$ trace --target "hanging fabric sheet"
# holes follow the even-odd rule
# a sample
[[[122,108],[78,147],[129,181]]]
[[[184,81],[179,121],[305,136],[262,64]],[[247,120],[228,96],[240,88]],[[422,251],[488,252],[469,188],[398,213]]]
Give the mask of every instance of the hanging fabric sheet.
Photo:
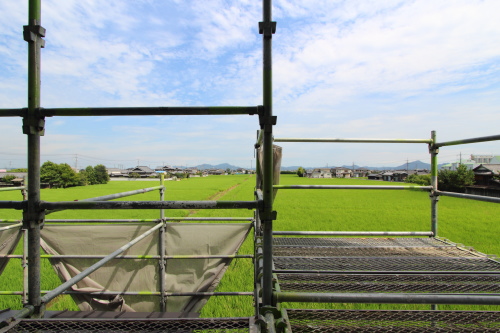
[[[16,247],[20,239],[21,235],[21,227],[17,227],[19,228],[14,228],[0,231],[0,255],[7,255],[12,254]],[[9,260],[8,258],[0,258],[0,274],[2,273]],[[8,224],[0,224],[0,227],[4,227],[8,226]]]
[[[149,292],[160,292],[159,259],[114,259],[76,284],[72,290],[90,292],[111,291],[130,292],[140,292],[144,295],[102,296],[85,294],[71,295],[82,311],[100,310],[109,311],[132,311],[145,312],[160,311],[160,297],[148,295]],[[106,225],[46,225],[42,231],[42,248],[49,254],[96,255],[105,255],[111,253],[153,227],[153,223]],[[165,255],[232,255],[236,253],[249,232],[251,224],[235,224],[167,223],[165,238]],[[211,259],[170,259],[166,261],[166,292],[209,292],[214,291],[231,260],[227,259],[209,258]],[[93,264],[100,259],[50,259],[61,281],[66,281]],[[166,312],[199,312],[204,304],[208,301],[208,297],[172,296],[167,298]],[[143,256],[159,254],[159,232],[156,231],[133,246],[121,255],[139,255]]]

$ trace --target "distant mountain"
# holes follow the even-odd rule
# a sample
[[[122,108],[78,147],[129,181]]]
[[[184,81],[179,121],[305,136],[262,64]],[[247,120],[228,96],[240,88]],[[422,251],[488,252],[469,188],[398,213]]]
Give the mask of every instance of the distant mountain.
[[[200,170],[211,169],[221,169],[225,170],[229,168],[231,170],[235,170],[241,168],[227,163],[221,163],[223,164],[214,165],[208,164],[204,164],[196,166],[194,167]]]
[[[406,170],[406,169],[410,170],[423,169],[430,170],[430,164],[418,160],[416,161],[410,162],[407,164],[405,163],[401,165],[397,166],[381,166],[377,167],[365,166],[360,166],[355,164],[354,167],[356,169],[365,168],[371,170]],[[229,168],[231,170],[236,170],[242,167],[232,165],[227,163],[223,163],[218,165],[202,164],[194,167],[200,170],[211,169],[221,169],[225,170]],[[281,170],[286,171],[295,171],[301,166],[281,166]],[[306,170],[320,168],[335,168],[336,166],[317,166],[313,167],[304,167]],[[353,165],[342,165],[343,168],[352,169]],[[438,167],[440,168],[443,164],[439,164]],[[254,170],[256,168],[251,168]]]

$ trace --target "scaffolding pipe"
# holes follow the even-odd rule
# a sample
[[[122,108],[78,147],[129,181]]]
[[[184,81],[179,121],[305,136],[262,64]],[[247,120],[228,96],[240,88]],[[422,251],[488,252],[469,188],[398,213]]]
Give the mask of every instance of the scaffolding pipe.
[[[465,275],[500,275],[500,271],[395,271],[397,270],[391,271],[355,270],[308,270],[286,269],[274,269],[273,272],[277,274],[338,274],[343,275],[347,274],[352,275],[364,275],[368,274],[370,275],[374,274],[381,275],[414,275],[418,274],[431,275],[458,275],[456,274]]]
[[[40,109],[41,115],[46,117],[59,116],[143,116],[147,115],[166,116],[189,115],[253,115],[258,113],[258,106],[211,106],[207,107],[203,106],[198,107],[193,107],[101,107],[79,108],[44,108]]]
[[[76,201],[78,202],[72,201],[66,202],[63,201],[59,202],[41,202],[40,205],[41,209],[53,210],[54,209],[254,209],[258,206],[256,201],[162,201],[164,202],[156,201],[94,201],[90,202]]]
[[[21,190],[25,190],[27,188],[24,186],[20,186],[22,187],[10,187],[0,188],[0,192],[5,191]]]
[[[274,231],[272,235],[282,236],[286,235],[287,236],[308,235],[306,236],[428,236],[432,237],[434,233],[430,232],[415,232],[395,231],[391,232],[391,231],[386,232],[382,231]]]
[[[66,290],[60,294],[77,295],[107,296],[123,295],[127,296],[161,296],[163,292],[138,291],[98,291],[100,292]],[[252,292],[165,292],[164,295],[167,296],[200,296],[204,297],[209,296],[252,296],[255,294]],[[0,295],[5,296],[17,296],[22,295],[22,291],[0,291]],[[43,294],[49,293],[51,291],[48,290],[40,292]]]
[[[162,222],[162,219],[46,219],[45,224],[54,223],[115,223],[130,223],[153,222]],[[163,219],[167,222],[170,221],[253,221],[253,218],[241,217],[233,217],[235,218],[227,217],[167,217]],[[0,222],[17,222],[20,220],[0,220]]]
[[[22,223],[19,223],[15,224],[3,227],[0,227],[0,231],[3,231],[11,229],[17,228],[22,226]]]
[[[324,138],[326,139],[318,138],[275,138],[273,142],[312,142],[335,143],[426,143],[428,144],[433,142],[429,139],[373,139],[367,138],[363,139],[343,138],[345,139],[339,138]]]
[[[261,130],[263,130],[263,180],[263,184],[262,188],[264,203],[264,208],[262,212],[263,242],[263,294],[262,296],[263,306],[272,306],[272,244],[273,214],[273,131],[273,126],[275,122],[273,115],[272,88],[272,36],[275,31],[275,22],[272,22],[272,0],[263,0],[263,20],[259,24],[259,32],[263,37],[263,113],[260,120]]]
[[[500,135],[492,135],[494,136],[489,136],[473,138],[460,140],[451,141],[436,143],[433,145],[437,148],[446,146],[459,145],[473,143],[485,142],[492,141],[500,140]]]
[[[259,130],[258,129],[257,135],[257,139],[255,145],[255,147],[256,149],[261,147],[263,143],[263,131]]]
[[[184,259],[222,259],[249,258],[253,258],[253,255],[174,255],[170,256],[164,255],[163,257],[165,260]],[[104,259],[107,255],[59,255],[40,255],[40,258],[49,259]],[[153,259],[157,260],[162,258],[162,255],[125,255],[116,257],[113,259]],[[0,258],[17,259],[22,259],[24,255],[0,255]]]
[[[275,322],[274,316],[272,312],[270,311],[269,311],[265,313],[265,317],[267,332],[270,333],[276,333]]]
[[[45,224],[50,224],[69,223],[67,224],[74,223],[82,224],[87,223],[140,223],[153,222],[157,223],[161,222],[161,219],[47,219],[46,221],[45,219]]]
[[[22,201],[0,201],[0,209],[15,209],[20,210],[25,208],[27,203],[28,202]]]
[[[166,280],[165,282],[166,267],[165,252],[166,254],[165,244],[166,226],[165,217],[165,213],[164,209],[160,209],[160,218],[162,222],[162,226],[159,231],[159,247],[160,257],[159,264],[160,280],[159,278],[161,296],[160,301],[160,312],[166,312],[166,298],[165,294],[166,290]],[[160,190],[160,201],[164,201],[165,188],[164,185],[164,174],[160,174],[160,184],[162,188]]]
[[[15,109],[0,109],[0,117],[22,117],[25,113],[26,112],[22,109],[17,108]]]
[[[28,299],[28,294],[27,296],[28,290],[28,262],[27,258],[28,248],[27,229],[22,229],[23,235],[23,253],[22,257],[23,279],[23,283],[22,304],[26,306]]]
[[[28,25],[23,27],[23,37],[28,43],[28,108],[23,119],[23,133],[27,135],[27,139],[28,195],[27,207],[23,212],[23,220],[28,231],[28,256],[29,260],[28,271],[28,302],[33,308],[27,312],[21,311],[23,314],[39,316],[43,315],[42,303],[40,293],[40,233],[43,216],[39,206],[40,202],[40,136],[44,134],[44,118],[39,114],[40,104],[41,80],[40,81],[41,49],[44,45],[45,30],[41,25],[41,0],[29,0]]]
[[[429,144],[429,151],[431,154],[431,182],[432,190],[430,194],[431,204],[431,230],[436,238],[438,234],[438,203],[439,199],[438,188],[438,159],[437,157],[439,150],[435,145]],[[431,131],[431,138],[433,142],[436,142],[436,131]]]
[[[162,227],[162,224],[158,224],[133,240],[116,250],[112,253],[91,266],[79,273],[69,280],[48,293],[43,297],[41,299],[42,303],[46,303],[53,299],[64,291],[80,281],[105,264],[110,261],[155,231]]]
[[[403,185],[399,186],[389,185],[386,186],[382,185],[274,185],[273,188],[276,189],[338,189],[373,190],[408,190],[431,191],[433,186],[419,186]]]
[[[482,294],[468,295],[423,294],[394,294],[372,293],[295,293],[275,292],[274,296],[277,302],[304,302],[327,303],[374,303],[397,304],[457,304],[480,305],[500,305],[500,296],[496,295],[486,295]]]
[[[500,198],[496,197],[492,197],[475,195],[461,193],[449,192],[440,191],[436,191],[436,193],[442,196],[445,196],[459,198],[471,199],[473,200],[489,202],[496,203],[500,203]]]
[[[165,187],[162,185],[158,186],[149,188],[141,189],[130,191],[113,194],[97,197],[79,200],[74,200],[77,202],[85,202],[106,201],[121,198],[134,195],[139,194],[145,193],[157,190],[161,191]],[[56,212],[62,210],[52,210],[46,212],[46,215]]]

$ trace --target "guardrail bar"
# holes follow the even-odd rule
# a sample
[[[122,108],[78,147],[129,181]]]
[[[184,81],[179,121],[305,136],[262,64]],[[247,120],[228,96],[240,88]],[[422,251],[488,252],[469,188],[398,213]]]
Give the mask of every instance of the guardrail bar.
[[[86,202],[82,201],[70,201],[68,202],[40,202],[40,208],[53,210],[54,209],[254,209],[258,207],[258,201],[90,201]]]
[[[483,142],[500,140],[500,135],[494,135],[490,136],[480,137],[460,140],[451,141],[435,143],[433,146],[437,148],[446,146],[459,145],[463,144],[476,143]]]
[[[18,223],[16,224],[15,224],[3,227],[0,227],[0,231],[8,230],[11,229],[19,227],[23,226],[22,225],[22,223]]]
[[[377,303],[410,304],[464,304],[487,305],[500,305],[500,296],[496,295],[455,295],[433,294],[393,294],[371,293],[293,293],[275,292],[274,296],[277,302],[305,302],[328,303]]]
[[[274,185],[273,188],[276,189],[365,189],[396,190],[414,190],[431,191],[433,186],[421,186],[403,185],[399,186],[389,185],[386,186],[382,185]]]
[[[379,231],[274,231],[273,235],[287,235],[294,236],[298,235],[321,236],[429,236],[433,236],[433,232],[409,232],[401,231],[395,232],[387,231],[389,232]]]
[[[500,203],[500,198],[496,197],[481,196],[477,195],[468,194],[451,192],[440,191],[436,191],[437,194],[441,196],[446,196],[458,198],[462,198],[481,201],[496,203]]]
[[[140,116],[151,115],[164,116],[187,115],[251,115],[258,114],[259,107],[255,106],[211,106],[207,107],[102,107],[80,108],[41,108],[40,111],[41,116],[49,117],[54,116]]]
[[[363,138],[359,139],[349,138],[274,138],[274,142],[312,142],[335,143],[424,143],[428,144],[432,143],[432,139],[383,139]]]

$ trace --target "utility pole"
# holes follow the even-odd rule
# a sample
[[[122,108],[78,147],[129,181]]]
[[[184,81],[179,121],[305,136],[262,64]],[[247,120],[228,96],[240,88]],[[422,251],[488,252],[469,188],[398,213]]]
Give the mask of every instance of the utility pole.
[[[75,154],[75,169],[78,170],[78,154]]]

